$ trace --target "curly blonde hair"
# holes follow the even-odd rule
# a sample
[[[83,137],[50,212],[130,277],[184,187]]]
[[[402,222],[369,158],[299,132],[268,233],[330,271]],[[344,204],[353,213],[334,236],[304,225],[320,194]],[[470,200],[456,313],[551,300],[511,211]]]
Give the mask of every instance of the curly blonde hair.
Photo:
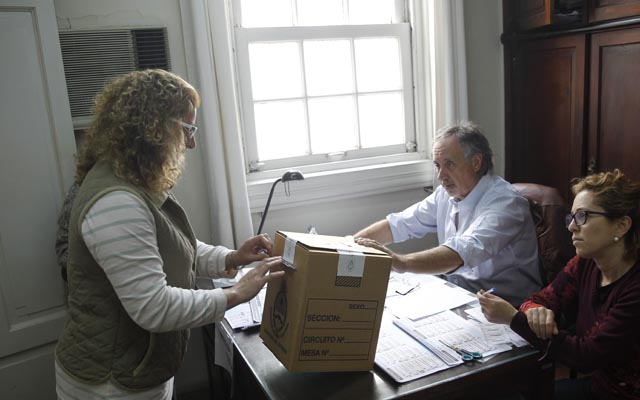
[[[611,215],[612,219],[628,216],[632,222],[631,227],[624,238],[626,256],[635,259],[640,258],[640,183],[633,181],[627,177],[617,168],[612,171],[593,174],[583,178],[574,179],[572,183],[572,191],[574,196],[583,191],[588,191],[593,195],[594,203],[603,208],[607,214]]]
[[[181,175],[186,147],[183,131],[178,121],[186,119],[200,104],[200,98],[196,90],[184,80],[175,74],[160,69],[139,70],[121,76],[108,83],[96,99],[95,119],[87,131],[85,141],[76,161],[76,182],[81,183],[89,171],[97,161],[102,160],[109,162],[115,175],[120,178],[135,185],[141,186],[155,193],[160,193],[173,187]]]

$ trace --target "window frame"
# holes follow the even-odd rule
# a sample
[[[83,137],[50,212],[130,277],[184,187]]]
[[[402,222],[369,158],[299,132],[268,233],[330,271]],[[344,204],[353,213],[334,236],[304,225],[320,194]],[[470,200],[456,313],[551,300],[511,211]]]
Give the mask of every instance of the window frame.
[[[328,170],[326,164],[297,167],[305,176],[304,181],[293,182],[290,186],[289,193],[285,195],[282,185],[274,192],[271,210],[313,205],[326,202],[360,198],[373,195],[432,187],[435,182],[433,166],[430,153],[435,129],[434,113],[433,64],[432,22],[429,17],[431,9],[420,2],[409,0],[395,0],[396,6],[395,21],[408,21],[410,25],[412,89],[414,113],[411,123],[415,126],[416,152],[404,153],[402,162],[391,156],[380,156],[355,160],[344,160],[333,164],[338,169]],[[227,81],[220,86],[228,100],[233,102],[233,117],[228,107],[222,110],[235,128],[234,135],[238,135],[238,144],[242,147],[241,162],[245,168],[245,180],[251,213],[259,213],[264,208],[271,186],[288,168],[249,172],[246,160],[243,114],[238,73],[237,45],[235,41],[234,29],[239,26],[239,0],[231,0],[223,7],[216,8],[219,12],[209,14],[217,63],[222,65],[218,78]]]
[[[397,24],[363,25],[347,25],[319,27],[307,27],[247,28],[235,27],[236,52],[242,116],[243,134],[246,158],[246,168],[250,175],[259,171],[323,164],[325,170],[342,169],[341,161],[352,161],[349,165],[371,165],[371,157],[392,156],[397,161],[403,161],[407,159],[404,153],[417,151],[416,147],[409,144],[417,142],[414,122],[413,77],[411,62],[410,23],[399,23]],[[402,82],[402,91],[405,125],[404,134],[406,143],[366,149],[361,149],[325,154],[315,154],[272,160],[259,161],[254,112],[254,104],[250,79],[249,48],[250,43],[267,42],[299,42],[301,47],[304,40],[343,39],[353,40],[373,37],[392,37],[398,39],[401,62]],[[315,97],[305,94],[295,99],[310,99]],[[349,96],[359,96],[357,91]],[[308,120],[308,115],[304,117]]]

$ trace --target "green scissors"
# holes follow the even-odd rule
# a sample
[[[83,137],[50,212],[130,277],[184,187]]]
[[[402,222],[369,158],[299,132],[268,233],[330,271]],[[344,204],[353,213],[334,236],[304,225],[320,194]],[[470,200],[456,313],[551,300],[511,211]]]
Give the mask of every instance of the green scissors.
[[[461,348],[457,346],[454,346],[444,342],[444,341],[440,340],[441,343],[460,354],[463,362],[468,363],[474,362],[479,360],[483,358],[483,355],[479,352],[473,351],[469,351]]]

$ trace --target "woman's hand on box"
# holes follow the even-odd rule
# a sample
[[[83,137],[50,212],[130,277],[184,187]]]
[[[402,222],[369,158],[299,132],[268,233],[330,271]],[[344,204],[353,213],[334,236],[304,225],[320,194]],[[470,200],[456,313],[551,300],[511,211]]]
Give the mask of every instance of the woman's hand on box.
[[[265,284],[277,278],[284,276],[285,272],[282,270],[281,257],[278,256],[265,259],[256,264],[256,266],[248,270],[240,280],[234,286],[224,289],[227,299],[227,310],[249,300],[258,294]]]
[[[248,264],[268,258],[271,254],[273,246],[272,242],[268,234],[265,233],[260,235],[254,236],[246,240],[239,248],[228,255],[226,261],[226,269],[229,273],[230,276],[235,276],[235,272],[241,269]]]

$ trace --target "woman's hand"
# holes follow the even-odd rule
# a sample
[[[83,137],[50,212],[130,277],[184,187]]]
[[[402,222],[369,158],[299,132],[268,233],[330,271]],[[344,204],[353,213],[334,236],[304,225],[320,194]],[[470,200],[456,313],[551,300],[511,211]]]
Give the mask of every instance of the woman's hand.
[[[229,254],[227,261],[228,269],[240,269],[239,267],[253,263],[253,262],[262,260],[269,257],[272,251],[273,245],[267,233],[255,236],[248,239],[236,250]]]
[[[557,335],[559,333],[557,325],[555,320],[555,316],[553,311],[544,307],[534,307],[529,309],[525,312],[529,326],[539,339],[550,339],[553,335]]]
[[[246,273],[234,286],[224,289],[227,299],[227,310],[247,301],[256,296],[265,284],[277,278],[284,276],[285,272],[281,268],[281,257],[278,256],[265,259],[249,270]]]
[[[505,300],[492,294],[487,294],[484,290],[480,290],[477,294],[478,299],[482,309],[482,312],[489,322],[510,325],[511,321],[518,311],[509,303]]]

